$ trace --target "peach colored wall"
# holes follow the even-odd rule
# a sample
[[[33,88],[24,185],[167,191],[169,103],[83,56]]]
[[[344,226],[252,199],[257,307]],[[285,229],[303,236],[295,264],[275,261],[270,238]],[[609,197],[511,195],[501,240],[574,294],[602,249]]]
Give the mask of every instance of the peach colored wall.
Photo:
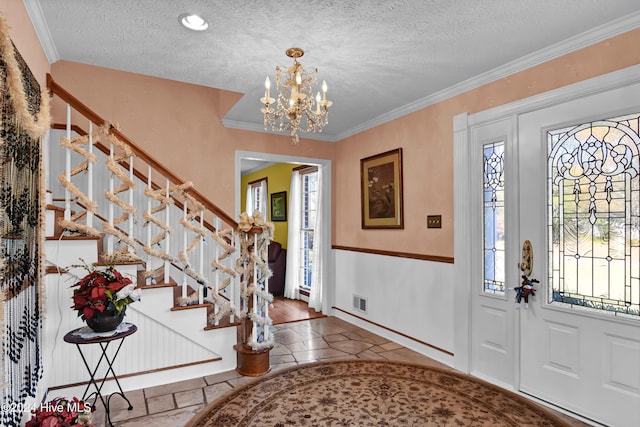
[[[640,30],[634,30],[473,90],[335,143],[304,141],[297,147],[291,145],[288,137],[224,128],[220,121],[222,115],[239,95],[231,92],[63,61],[53,64],[52,75],[59,83],[104,117],[120,123],[122,131],[185,179],[194,181],[197,187],[228,213],[234,213],[234,150],[241,150],[330,159],[334,161],[333,192],[333,244],[339,245],[449,257],[453,257],[453,152],[452,118],[462,112],[473,113],[640,63],[640,52],[636,47],[640,39]],[[405,230],[362,230],[360,226],[360,197],[352,197],[360,194],[359,162],[362,158],[398,147],[403,147]],[[443,229],[426,229],[426,215],[442,214]]]
[[[44,88],[46,81],[46,74],[50,71],[50,67],[38,39],[32,24],[28,16],[21,0],[2,0],[0,3],[0,13],[5,19],[9,28],[9,34],[16,47],[38,81]]]
[[[449,99],[343,140],[336,144],[333,204],[334,208],[334,228],[333,243],[337,245],[452,257],[454,252],[453,243],[453,117],[463,112],[473,113],[497,106],[640,63],[640,28],[588,47]],[[360,193],[359,163],[362,158],[399,147],[403,148],[405,230],[361,230],[360,198],[352,196]],[[431,214],[442,214],[442,229],[426,229],[426,217]]]
[[[196,188],[226,212],[233,217],[235,206],[235,151],[239,150],[328,159],[333,159],[335,144],[317,141],[301,140],[299,146],[292,146],[288,136],[268,134],[225,128],[220,121],[222,115],[240,96],[236,93],[190,84],[60,60],[51,66],[54,80],[105,119],[119,123],[121,131],[141,147],[185,180],[193,182]],[[54,121],[58,122],[62,120],[61,112],[54,108]]]

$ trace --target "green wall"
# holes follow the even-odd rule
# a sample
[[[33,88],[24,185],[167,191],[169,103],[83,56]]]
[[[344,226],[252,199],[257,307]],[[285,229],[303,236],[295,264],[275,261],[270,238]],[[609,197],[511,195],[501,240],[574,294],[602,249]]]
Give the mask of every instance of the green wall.
[[[290,205],[289,200],[290,194],[290,184],[292,169],[298,165],[293,164],[279,163],[241,177],[241,212],[244,212],[246,208],[246,193],[247,183],[267,177],[268,206],[269,218],[271,222],[270,213],[270,194],[277,193],[283,191],[287,191],[287,210]],[[274,240],[282,244],[283,248],[287,248],[288,228],[288,221],[278,221],[274,222]]]

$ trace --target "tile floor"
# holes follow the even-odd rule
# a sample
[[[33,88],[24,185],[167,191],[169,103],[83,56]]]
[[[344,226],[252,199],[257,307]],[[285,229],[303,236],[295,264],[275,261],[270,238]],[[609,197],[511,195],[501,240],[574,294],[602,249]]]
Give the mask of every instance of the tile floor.
[[[328,359],[357,357],[362,358],[378,358],[425,364],[447,368],[442,364],[407,348],[334,317],[323,318],[278,325],[276,327],[276,344],[270,353],[272,371],[303,363]],[[131,411],[127,410],[125,402],[116,395],[111,401],[111,419],[116,427],[140,427],[144,426],[167,427],[175,427],[182,426],[206,405],[231,389],[254,379],[250,377],[244,377],[233,371],[207,376],[160,386],[125,392],[134,407]],[[106,426],[104,411],[99,409],[94,415],[94,422],[96,427]],[[579,421],[565,417],[575,427],[587,425]]]

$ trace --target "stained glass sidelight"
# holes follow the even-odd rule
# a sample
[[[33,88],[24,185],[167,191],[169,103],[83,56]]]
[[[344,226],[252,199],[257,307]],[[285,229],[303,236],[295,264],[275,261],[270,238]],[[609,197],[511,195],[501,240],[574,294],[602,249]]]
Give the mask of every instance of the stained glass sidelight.
[[[592,122],[548,132],[548,203],[549,301],[640,317],[640,163],[639,152],[640,142],[639,129],[640,113]]]
[[[504,237],[504,141],[483,145],[483,217],[484,221],[483,230],[484,254],[484,292],[503,294],[505,290]]]

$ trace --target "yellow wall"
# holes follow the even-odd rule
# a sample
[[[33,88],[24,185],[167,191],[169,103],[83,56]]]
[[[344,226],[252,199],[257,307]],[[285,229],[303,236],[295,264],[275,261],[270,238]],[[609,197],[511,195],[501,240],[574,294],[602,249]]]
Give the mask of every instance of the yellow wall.
[[[290,188],[290,182],[292,169],[298,165],[290,164],[280,163],[249,174],[241,178],[241,212],[246,211],[246,192],[247,184],[266,177],[268,181],[267,187],[268,197],[268,202],[270,202],[270,194],[277,193],[283,191],[287,191],[287,210],[289,206]],[[287,248],[288,228],[288,221],[278,221],[274,223],[274,240],[282,244],[283,248]],[[271,220],[270,215],[270,204],[268,208],[269,214],[269,220]]]

